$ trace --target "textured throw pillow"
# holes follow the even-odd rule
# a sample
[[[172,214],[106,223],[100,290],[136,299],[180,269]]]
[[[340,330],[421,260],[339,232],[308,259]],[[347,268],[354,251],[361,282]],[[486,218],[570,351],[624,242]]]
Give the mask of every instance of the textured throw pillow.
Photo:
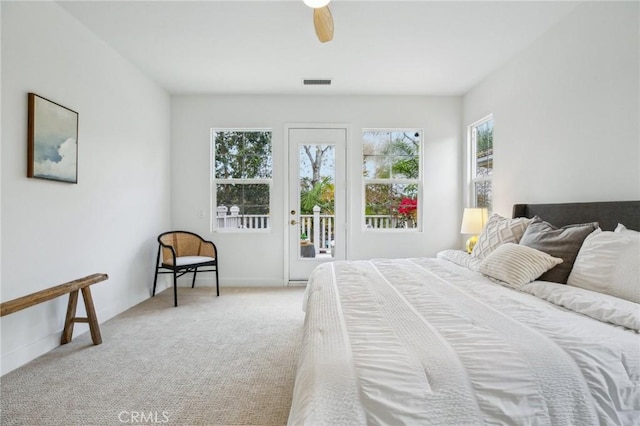
[[[526,218],[522,218],[508,219],[494,213],[487,222],[472,251],[471,255],[479,259],[484,259],[499,246],[506,243],[518,243],[532,219]]]
[[[578,254],[567,282],[570,285],[640,303],[640,233],[624,229],[618,229],[614,232],[594,232],[586,238]]]
[[[500,246],[482,261],[479,266],[478,271],[490,277],[506,283],[509,287],[517,289],[537,278],[545,272],[559,264],[562,263],[562,259],[556,258],[538,250],[522,245],[511,243],[507,243]]]
[[[521,244],[542,251],[554,257],[560,258],[564,261],[538,278],[541,280],[566,284],[568,278],[579,250],[585,238],[599,227],[597,222],[583,224],[569,225],[561,228],[557,228],[536,216],[527,228],[519,243]]]

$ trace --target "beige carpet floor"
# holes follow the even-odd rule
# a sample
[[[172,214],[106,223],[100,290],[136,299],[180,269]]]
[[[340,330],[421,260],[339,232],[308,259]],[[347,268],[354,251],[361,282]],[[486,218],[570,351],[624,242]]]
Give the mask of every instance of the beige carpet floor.
[[[301,310],[303,288],[291,288],[222,289],[218,298],[212,288],[179,288],[179,308],[173,308],[171,288],[102,324],[103,344],[93,347],[88,333],[75,337],[71,343],[57,348],[22,367],[7,374],[0,379],[1,403],[1,425],[108,425],[141,424],[190,425],[285,425],[290,407],[304,314]]]

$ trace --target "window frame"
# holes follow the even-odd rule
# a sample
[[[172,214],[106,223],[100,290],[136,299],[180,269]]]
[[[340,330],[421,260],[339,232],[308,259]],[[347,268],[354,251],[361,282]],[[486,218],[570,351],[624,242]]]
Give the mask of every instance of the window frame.
[[[232,127],[228,128],[210,128],[210,231],[218,233],[268,233],[272,232],[273,190],[273,174],[274,170],[273,163],[273,128],[249,128]],[[216,145],[215,140],[216,134],[221,132],[269,132],[271,135],[270,147],[271,165],[271,178],[222,178],[218,179],[216,176]],[[253,184],[268,185],[269,193],[269,202],[268,206],[269,212],[267,226],[263,228],[245,228],[221,227],[217,226],[217,184],[226,184],[249,185]]]
[[[492,174],[483,176],[477,176],[477,160],[476,156],[477,152],[477,128],[490,121],[493,122],[492,129],[495,124],[493,114],[489,114],[472,123],[467,126],[467,182],[466,189],[467,207],[479,207],[477,204],[476,183],[490,182],[492,195],[493,193],[493,151],[492,153]],[[493,196],[491,206],[488,210],[490,215],[493,208]]]
[[[424,169],[424,156],[425,144],[424,132],[423,128],[413,127],[386,127],[384,128],[363,128],[361,132],[361,143],[360,158],[363,162],[365,157],[364,148],[364,136],[365,132],[392,132],[419,133],[420,139],[418,157],[418,177],[413,179],[399,178],[390,178],[386,179],[380,178],[366,178],[362,169],[360,175],[362,182],[361,188],[362,200],[362,230],[366,232],[415,233],[423,233],[423,225],[422,214],[424,199],[423,183]],[[417,191],[416,226],[413,228],[379,228],[367,227],[366,222],[366,212],[367,206],[366,191],[367,185],[377,185],[375,184],[388,185],[393,185],[397,184],[404,185],[417,185]]]

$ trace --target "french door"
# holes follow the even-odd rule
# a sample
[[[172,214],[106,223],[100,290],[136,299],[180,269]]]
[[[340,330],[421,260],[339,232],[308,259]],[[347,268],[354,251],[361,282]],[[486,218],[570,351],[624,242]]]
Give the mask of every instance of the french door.
[[[347,132],[346,128],[290,128],[288,130],[289,174],[288,240],[289,256],[288,278],[290,283],[306,282],[312,270],[319,264],[330,261],[345,259],[346,251],[345,228],[346,205],[345,170],[345,153]]]

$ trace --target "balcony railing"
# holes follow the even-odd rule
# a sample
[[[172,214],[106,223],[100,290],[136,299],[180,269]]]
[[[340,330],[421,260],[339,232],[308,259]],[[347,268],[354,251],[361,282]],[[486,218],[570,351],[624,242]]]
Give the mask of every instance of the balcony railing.
[[[265,229],[269,228],[269,222],[270,220],[269,215],[246,215],[248,214],[240,215],[239,212],[239,207],[233,206],[229,209],[225,206],[217,206],[217,215],[216,219],[217,223],[217,228],[234,229],[232,228],[253,229]]]
[[[321,209],[317,206],[314,206],[312,215],[300,215],[300,226],[301,240],[305,234],[309,240],[313,243],[316,253],[326,252],[326,251],[331,249],[333,241],[335,237],[335,230],[334,225],[335,219],[334,215],[326,215],[320,214]]]
[[[335,216],[331,214],[321,214],[320,207],[315,206],[311,215],[299,215],[301,239],[308,239],[314,246],[316,253],[322,253],[331,249],[335,234]],[[217,228],[228,229],[266,229],[270,227],[270,219],[269,215],[238,214],[240,209],[236,206],[229,208],[225,206],[217,206]],[[396,216],[386,215],[365,215],[365,227],[369,229],[394,229],[412,226]]]

